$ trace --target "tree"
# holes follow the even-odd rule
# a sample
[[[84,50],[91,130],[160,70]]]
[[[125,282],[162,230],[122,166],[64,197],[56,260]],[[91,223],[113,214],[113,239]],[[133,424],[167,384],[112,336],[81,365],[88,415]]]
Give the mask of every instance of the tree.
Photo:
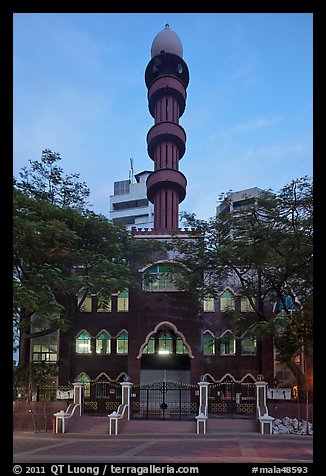
[[[293,181],[281,189],[279,193],[273,193],[269,190],[262,191],[258,199],[252,200],[248,198],[246,206],[233,210],[226,206],[223,212],[207,221],[199,220],[193,215],[186,215],[187,222],[192,228],[192,240],[175,243],[181,255],[180,261],[194,271],[184,281],[184,288],[196,294],[198,298],[217,295],[226,282],[233,282],[241,295],[247,297],[258,319],[255,323],[248,320],[248,316],[231,311],[226,314],[242,332],[248,327],[259,339],[271,333],[275,334],[275,343],[281,355],[302,386],[306,376],[293,359],[304,346],[310,366],[312,346],[312,328],[311,324],[313,283],[312,276],[313,241],[312,215],[313,201],[312,182],[307,176]],[[300,307],[294,314],[287,306],[286,297],[290,292],[300,303]],[[284,312],[282,327],[275,318],[275,306],[281,302]],[[286,344],[291,335],[291,347]]]
[[[62,169],[55,164],[61,158],[47,150],[43,152],[41,162],[32,162],[32,171],[23,170],[24,181],[15,184],[13,195],[13,254],[14,326],[20,342],[20,354],[19,365],[24,366],[29,360],[29,347],[31,339],[47,335],[58,329],[64,330],[80,311],[84,301],[90,293],[97,294],[100,303],[105,305],[113,293],[123,290],[133,282],[134,274],[131,264],[132,260],[142,260],[151,251],[151,243],[132,239],[129,233],[124,227],[115,225],[102,215],[97,214],[85,208],[86,186],[75,181],[71,182],[63,176]],[[75,297],[78,293],[80,298],[77,303]],[[35,323],[30,323],[33,316]]]

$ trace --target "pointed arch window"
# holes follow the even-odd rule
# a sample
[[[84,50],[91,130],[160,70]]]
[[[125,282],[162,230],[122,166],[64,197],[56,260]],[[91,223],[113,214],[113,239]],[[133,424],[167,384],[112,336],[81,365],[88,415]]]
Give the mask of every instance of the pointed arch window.
[[[129,294],[127,289],[124,290],[118,293],[117,304],[117,311],[120,312],[128,312],[129,310]]]
[[[117,354],[128,354],[128,332],[126,331],[122,331],[117,338]]]
[[[145,271],[143,281],[143,290],[152,292],[167,291],[180,291],[177,285],[177,280],[181,276],[183,271],[180,267],[175,265],[172,263],[161,263],[152,266]]]
[[[84,300],[84,296],[82,292],[80,292],[77,296],[77,304],[79,307],[81,303],[80,311],[83,312],[91,312],[92,310],[92,295],[89,293]]]
[[[154,354],[155,352],[155,339],[154,337],[150,337],[148,343],[145,347],[143,351],[143,354]]]
[[[246,332],[243,336],[241,340],[241,355],[256,355],[257,350],[256,349],[256,339],[250,332]]]
[[[235,308],[235,301],[234,294],[230,289],[226,289],[221,295],[220,300],[220,309],[223,313],[224,312],[228,310],[234,310]]]
[[[204,355],[208,356],[211,355],[215,355],[215,336],[212,335],[211,332],[207,331],[205,331],[203,337],[203,351]]]
[[[77,381],[80,381],[84,383],[84,396],[86,397],[90,397],[90,379],[88,375],[84,372],[82,372],[77,379]]]
[[[183,342],[180,336],[176,337],[176,354],[189,354],[189,352],[186,346]]]
[[[220,355],[236,355],[236,339],[233,333],[229,331],[227,331],[221,336],[220,341]]]
[[[86,331],[82,331],[76,339],[76,353],[83,354],[91,354],[91,338],[90,334]]]
[[[173,353],[173,337],[172,333],[168,330],[163,330],[158,339],[158,353],[161,354],[166,354]]]
[[[215,301],[214,297],[207,297],[203,299],[203,311],[206,312],[215,312]]]
[[[110,354],[111,352],[111,337],[109,333],[105,331],[103,331],[97,336],[96,341],[96,353],[101,355]]]

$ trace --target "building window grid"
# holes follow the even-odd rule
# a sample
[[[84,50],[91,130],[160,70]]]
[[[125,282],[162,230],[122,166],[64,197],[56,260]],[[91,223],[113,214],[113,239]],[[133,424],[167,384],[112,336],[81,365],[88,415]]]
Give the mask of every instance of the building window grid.
[[[32,362],[57,362],[58,358],[58,352],[57,354],[58,349],[57,342],[57,333],[55,332],[44,336],[38,337],[32,339]]]

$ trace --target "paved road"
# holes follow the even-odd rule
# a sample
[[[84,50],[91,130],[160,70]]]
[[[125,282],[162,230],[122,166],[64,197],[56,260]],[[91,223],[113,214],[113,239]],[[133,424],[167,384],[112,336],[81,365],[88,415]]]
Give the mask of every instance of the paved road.
[[[311,463],[313,459],[313,440],[312,436],[292,435],[263,435],[251,432],[246,433],[226,432],[213,433],[204,435],[156,433],[148,434],[121,434],[112,436],[106,435],[69,433],[57,435],[49,433],[37,433],[16,431],[13,438],[14,448],[13,462],[18,463],[154,463],[279,463],[285,464],[294,463]]]

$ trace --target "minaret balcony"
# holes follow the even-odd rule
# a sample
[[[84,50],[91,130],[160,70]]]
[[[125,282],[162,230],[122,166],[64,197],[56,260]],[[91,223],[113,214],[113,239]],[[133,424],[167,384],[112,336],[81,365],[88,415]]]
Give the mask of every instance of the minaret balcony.
[[[169,189],[171,188],[177,191],[179,198],[179,203],[183,201],[186,195],[186,191],[187,181],[185,176],[179,171],[172,169],[162,169],[155,171],[150,175],[149,175],[146,182],[147,186],[147,196],[150,201],[154,204],[154,197],[156,192],[163,189]]]
[[[151,159],[154,160],[154,155],[155,147],[159,144],[163,144],[166,142],[174,142],[177,146],[179,150],[179,159],[181,159],[185,152],[186,134],[184,130],[180,125],[173,122],[169,122],[161,122],[152,126],[147,135],[148,153]]]
[[[149,108],[150,114],[154,117],[154,112],[156,103],[161,95],[170,95],[174,97],[178,102],[179,108],[179,117],[181,117],[185,109],[186,94],[186,90],[181,80],[175,77],[168,75],[163,75],[154,80],[150,87],[148,91]]]

